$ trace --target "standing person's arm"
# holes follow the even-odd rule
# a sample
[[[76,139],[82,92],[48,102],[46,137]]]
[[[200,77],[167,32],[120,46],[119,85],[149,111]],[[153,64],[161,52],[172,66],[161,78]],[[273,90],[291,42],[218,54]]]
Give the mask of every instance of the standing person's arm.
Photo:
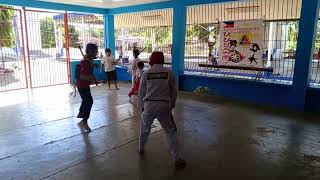
[[[138,93],[138,102],[139,108],[140,106],[143,110],[143,104],[144,104],[143,100],[146,95],[146,88],[147,90],[146,83],[146,74],[145,72],[142,76],[140,81],[140,85]]]
[[[171,71],[169,74],[170,77],[169,82],[170,90],[171,100],[170,104],[171,102],[171,108],[172,110],[175,106],[177,97],[177,90],[178,92],[177,83],[174,75]]]

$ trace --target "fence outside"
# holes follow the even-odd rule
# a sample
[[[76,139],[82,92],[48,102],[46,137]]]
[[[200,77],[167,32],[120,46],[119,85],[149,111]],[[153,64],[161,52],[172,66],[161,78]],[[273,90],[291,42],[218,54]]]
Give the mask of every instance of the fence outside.
[[[28,88],[27,78],[26,63],[25,57],[24,48],[24,36],[22,26],[22,14],[21,10],[10,7],[0,7],[0,59],[0,91],[5,91]]]
[[[0,91],[16,90],[17,89],[41,87],[70,83],[70,60],[80,60],[83,58],[78,46],[84,47],[88,43],[93,43],[97,44],[101,55],[103,54],[104,44],[104,35],[103,16],[94,14],[76,13],[58,12],[35,9],[15,9],[11,7],[5,7],[1,6],[0,9],[0,55],[1,59],[0,70]]]
[[[199,67],[199,64],[212,64],[209,60],[209,55],[214,53],[218,58],[221,53],[218,51],[220,42],[219,34],[220,28],[220,22],[226,21],[259,19],[264,21],[264,46],[262,47],[264,59],[263,63],[265,68],[273,68],[273,74],[265,73],[261,76],[261,80],[268,81],[286,83],[292,83],[296,48],[301,6],[301,0],[255,0],[253,1],[245,1],[229,3],[222,3],[198,6],[189,7],[187,11],[187,26],[186,35],[185,58],[185,73],[189,73],[208,76],[218,76],[247,79],[257,79],[257,71],[211,68],[207,68]]]
[[[36,10],[25,10],[25,26],[27,46],[27,52],[29,67],[29,71],[30,83],[31,87],[41,87],[68,83],[68,62],[64,59],[59,58],[64,53],[65,43],[66,45],[65,36],[65,21],[59,22],[55,21],[54,16],[65,16],[65,13],[53,12],[42,11]]]
[[[167,10],[162,10],[142,12],[126,14],[116,15],[115,18],[116,57],[123,56],[126,62],[122,65],[129,66],[131,61],[133,58],[132,52],[134,48],[144,52],[140,54],[139,58],[143,61],[147,63],[149,61],[149,57],[152,51],[160,51],[164,52],[166,65],[167,67],[171,67],[172,57],[171,53],[172,41],[172,9],[165,9]]]
[[[82,48],[86,46],[87,43],[94,43],[98,45],[99,49],[99,55],[104,55],[104,28],[103,17],[104,16],[95,14],[73,13],[68,13],[68,22],[69,40],[70,46],[69,45],[70,56],[70,60],[82,58],[81,52],[79,51],[78,47],[81,46]]]
[[[310,79],[310,85],[316,87],[320,87],[320,19],[317,23],[317,30],[315,42],[314,46],[314,50],[312,60],[311,72]]]

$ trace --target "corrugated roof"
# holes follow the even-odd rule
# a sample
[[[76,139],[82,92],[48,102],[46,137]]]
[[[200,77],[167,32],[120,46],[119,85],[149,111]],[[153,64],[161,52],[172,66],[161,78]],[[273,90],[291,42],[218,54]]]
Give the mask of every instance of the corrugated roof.
[[[173,10],[171,9],[165,9],[163,10],[147,11],[135,13],[131,13],[118,15],[115,16],[115,28],[117,29],[123,27],[143,27],[164,26],[171,26],[173,23],[173,19],[172,21],[173,15]]]
[[[219,19],[219,21],[239,20],[244,19],[262,19],[270,21],[279,20],[287,20],[298,19],[300,18],[301,4],[301,0],[253,0],[251,1],[241,1],[229,3],[220,3],[187,7],[187,24],[217,23]],[[167,9],[163,10],[147,11],[143,12],[115,15],[115,28],[126,27],[133,27],[172,26],[173,22],[173,9]]]

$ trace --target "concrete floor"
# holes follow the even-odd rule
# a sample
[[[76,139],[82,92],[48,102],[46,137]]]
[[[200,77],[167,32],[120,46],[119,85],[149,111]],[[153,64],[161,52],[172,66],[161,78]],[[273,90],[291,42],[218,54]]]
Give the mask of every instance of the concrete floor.
[[[157,122],[154,127],[143,158],[136,153],[139,131],[140,116],[134,104],[129,103],[127,95],[128,85],[122,84],[120,91],[106,90],[106,86],[93,87],[94,105],[89,123],[93,130],[90,134],[83,134],[76,125],[78,121],[75,117],[78,111],[80,101],[79,96],[75,98],[69,96],[70,89],[66,86],[61,86],[37,89],[30,91],[17,91],[0,94],[0,179],[51,179],[74,180],[112,179],[117,180],[158,180],[173,179],[190,180],[203,179],[234,180],[238,179],[277,180],[320,180],[320,121],[315,115],[295,113],[287,111],[254,106],[214,97],[181,93],[174,114],[178,127],[180,144],[184,156],[188,163],[185,170],[175,170],[168,151],[163,132]]]

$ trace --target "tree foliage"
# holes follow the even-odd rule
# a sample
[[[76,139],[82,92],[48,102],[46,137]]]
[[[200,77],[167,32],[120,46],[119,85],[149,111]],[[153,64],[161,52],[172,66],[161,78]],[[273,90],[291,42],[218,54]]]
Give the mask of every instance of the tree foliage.
[[[316,41],[315,46],[318,50],[320,47],[320,21],[318,21],[317,24],[317,28]]]
[[[90,32],[91,36],[95,38],[102,39],[103,39],[104,35],[104,30],[102,29],[91,29]]]
[[[76,26],[70,25],[68,27],[69,43],[70,47],[76,47],[78,46],[80,42],[79,43],[80,39],[79,41],[80,32],[74,27]],[[63,43],[65,48],[65,38],[66,40],[65,30],[62,28],[60,29],[64,31],[62,33],[64,42]]]
[[[297,41],[299,28],[299,23],[297,22],[290,22],[288,25],[288,41],[286,49],[290,51],[292,51],[296,50],[297,45]]]
[[[9,10],[13,7],[10,7],[0,6],[0,8],[9,8],[7,9],[1,9],[0,12],[0,47],[13,47],[14,45],[14,37],[13,26],[12,22],[14,15],[14,10]]]
[[[218,41],[219,31],[218,26],[214,24],[197,24],[193,25],[189,25],[187,28],[186,33],[186,43],[189,44],[193,42],[191,41],[196,41],[202,43],[207,43],[210,41]]]
[[[42,49],[43,48],[54,48],[56,45],[55,39],[54,24],[54,19],[51,17],[47,17],[45,18],[40,20],[41,38]]]

